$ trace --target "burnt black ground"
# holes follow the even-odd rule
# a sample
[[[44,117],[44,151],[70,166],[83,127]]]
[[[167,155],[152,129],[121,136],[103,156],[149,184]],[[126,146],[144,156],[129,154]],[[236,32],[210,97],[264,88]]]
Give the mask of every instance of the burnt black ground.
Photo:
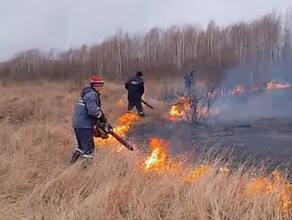
[[[175,123],[163,119],[159,120],[150,120],[149,122],[134,126],[133,130],[130,132],[129,137],[135,139],[135,143],[139,143],[140,150],[145,151],[149,151],[149,139],[154,137],[166,139],[170,141],[170,153],[173,155],[181,154],[192,155],[195,151],[195,156],[192,160],[199,160],[207,155],[212,159],[220,155],[223,161],[228,161],[235,167],[244,165],[245,163],[246,167],[263,165],[268,172],[278,169],[292,177],[292,89],[287,90],[264,91],[256,96],[244,97],[228,97],[217,101],[217,105],[222,109],[220,118],[215,117],[207,122],[199,126],[192,126],[185,122],[179,122]]]
[[[220,156],[223,162],[231,163],[234,167],[246,165],[246,167],[264,165],[267,172],[278,169],[290,176],[292,173],[292,118],[268,118],[266,119],[256,120],[248,122],[226,123],[207,124],[198,126],[192,126],[184,122],[173,123],[168,121],[152,122],[135,126],[129,135],[129,138],[134,138],[139,144],[141,151],[149,151],[149,139],[154,137],[166,139],[170,141],[170,152],[172,155],[183,154],[190,154],[195,151],[195,156],[194,160],[207,155],[212,159],[215,157]]]

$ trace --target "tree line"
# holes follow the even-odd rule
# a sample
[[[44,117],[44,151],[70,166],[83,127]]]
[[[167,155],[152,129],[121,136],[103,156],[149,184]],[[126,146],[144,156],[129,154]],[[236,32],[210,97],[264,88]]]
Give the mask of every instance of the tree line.
[[[101,73],[106,79],[121,81],[137,70],[147,73],[148,77],[159,78],[171,76],[180,76],[186,71],[194,69],[202,70],[202,78],[208,78],[216,80],[220,80],[229,69],[239,64],[248,63],[250,68],[257,76],[264,74],[264,68],[274,63],[281,62],[286,59],[292,59],[292,15],[291,10],[282,16],[271,13],[251,22],[240,22],[224,27],[220,27],[211,20],[205,30],[196,25],[188,24],[181,26],[173,26],[166,29],[154,28],[145,33],[136,33],[132,34],[118,29],[115,35],[109,37],[99,44],[91,46],[83,45],[79,48],[71,48],[67,51],[57,52],[53,50],[47,53],[41,52],[37,49],[33,49],[19,53],[9,60],[0,65],[0,74],[2,79],[22,80],[43,79],[64,80],[73,78],[77,80],[86,78],[93,74]]]

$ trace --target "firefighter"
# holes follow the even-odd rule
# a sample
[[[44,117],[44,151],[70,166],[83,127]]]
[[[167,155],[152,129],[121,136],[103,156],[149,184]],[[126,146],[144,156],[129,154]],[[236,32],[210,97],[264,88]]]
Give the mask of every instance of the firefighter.
[[[190,94],[193,89],[193,84],[195,83],[194,74],[195,71],[189,71],[191,72],[187,72],[184,77],[185,88],[185,92],[188,94]]]
[[[93,157],[95,149],[94,138],[94,129],[98,122],[101,121],[105,122],[104,124],[106,125],[106,118],[105,117],[101,109],[100,91],[102,90],[104,83],[102,77],[97,76],[93,76],[89,85],[82,89],[80,94],[80,98],[76,104],[75,107],[72,125],[73,125],[74,130],[78,145],[72,156],[71,161],[72,164],[76,162],[81,155],[85,159],[90,161]]]
[[[125,88],[128,92],[128,105],[127,112],[131,112],[134,108],[135,106],[138,111],[138,112],[141,117],[145,117],[145,116],[142,104],[142,97],[144,93],[144,85],[143,76],[142,72],[138,71],[136,74],[136,76],[125,83]]]

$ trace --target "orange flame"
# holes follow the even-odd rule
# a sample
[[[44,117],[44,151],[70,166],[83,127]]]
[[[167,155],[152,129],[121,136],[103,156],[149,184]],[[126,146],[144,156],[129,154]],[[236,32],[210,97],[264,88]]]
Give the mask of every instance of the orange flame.
[[[169,118],[171,121],[186,120],[187,120],[187,116],[190,116],[192,113],[192,102],[189,98],[185,97],[179,97],[178,99],[178,103],[175,104],[171,106],[169,113]],[[201,103],[199,103],[195,106],[196,110],[196,111],[199,117],[209,114],[210,115],[217,115],[219,110],[217,109],[210,111],[210,107],[209,109],[205,104]],[[217,94],[211,93],[210,92],[209,96],[214,98],[216,95]]]
[[[178,103],[175,104],[171,106],[170,112],[169,113],[171,122],[172,121],[176,121],[177,119],[181,119],[186,116],[187,112],[191,110],[191,104],[190,100],[183,96],[178,98]]]
[[[280,203],[282,210],[286,213],[288,213],[292,208],[292,194],[290,186],[290,184],[286,184],[280,173],[281,172],[276,171],[272,173],[273,178],[270,180],[266,178],[260,178],[251,183],[247,186],[245,191],[247,194],[268,193],[275,195],[276,195]]]
[[[151,138],[150,146],[152,150],[151,155],[146,159],[142,165],[143,167],[143,172],[146,172],[155,171],[160,173],[167,169],[167,149],[169,144],[167,141],[156,138],[152,139]]]
[[[117,102],[118,106],[123,107],[126,105],[126,104],[125,100],[121,99]]]
[[[245,92],[245,87],[241,85],[239,85],[235,86],[231,91],[231,94],[234,95],[243,95]]]
[[[217,172],[225,174],[230,172],[230,170],[226,167],[220,167],[219,169],[215,169],[215,167],[210,165],[202,165],[192,171],[190,174],[184,175],[184,181],[189,182],[194,182],[198,180],[204,175],[208,173],[209,172],[214,171],[216,170]]]
[[[171,106],[170,113],[170,119],[174,121],[179,118],[182,118],[184,114],[183,110],[179,107],[181,106],[176,105],[172,105],[174,106]]]
[[[288,83],[278,83],[274,81],[270,81],[272,82],[267,83],[266,89],[268,90],[277,89],[285,89],[290,88],[290,84]]]
[[[127,113],[123,115],[118,119],[118,120],[121,125],[114,127],[113,130],[114,132],[123,138],[125,138],[129,131],[130,131],[131,127],[133,124],[134,123],[140,119],[140,118],[137,114],[133,113]],[[109,138],[105,139],[95,138],[95,143],[98,147],[115,146],[116,146],[117,153],[118,152],[123,151],[121,150],[125,148],[117,142],[114,137],[110,136]]]
[[[155,172],[160,173],[164,173],[167,171],[171,171],[171,173],[177,174],[187,182],[195,182],[208,173],[215,170],[214,166],[206,165],[202,165],[195,169],[190,173],[186,175],[187,169],[178,165],[178,161],[169,159],[168,152],[169,142],[165,140],[155,138],[150,140],[151,154],[144,161],[141,165],[141,168],[144,173]],[[290,212],[292,209],[292,184],[286,184],[284,180],[279,172],[274,172],[272,180],[265,178],[260,178],[255,180],[244,187],[246,194],[253,195],[260,193],[269,193],[275,196],[278,200],[282,210],[286,213]],[[134,123],[140,119],[140,117],[133,113],[128,113],[121,116],[118,120],[120,125],[114,128],[115,132],[122,137],[126,136]],[[179,104],[173,106],[177,107],[172,107],[170,114],[174,117],[182,117],[190,107],[188,100],[182,97]],[[120,152],[125,148],[118,144],[111,135],[108,139],[95,139],[97,146],[116,146],[116,152]],[[229,169],[222,167],[217,171],[224,173],[229,173]]]
[[[225,173],[229,173],[231,171],[226,167],[220,167],[219,170],[219,172]]]
[[[184,177],[184,180],[188,182],[192,182],[197,180],[209,171],[210,171],[212,167],[208,165],[203,165],[199,167],[194,170],[189,174]]]

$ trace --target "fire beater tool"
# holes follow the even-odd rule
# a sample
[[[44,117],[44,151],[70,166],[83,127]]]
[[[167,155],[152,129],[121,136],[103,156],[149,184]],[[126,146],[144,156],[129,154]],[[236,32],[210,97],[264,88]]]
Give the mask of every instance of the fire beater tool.
[[[105,122],[99,122],[94,128],[94,136],[99,138],[106,139],[108,138],[108,134],[112,135],[114,138],[128,149],[131,151],[133,151],[133,147],[121,137],[116,133],[113,131],[113,127],[109,124]]]
[[[142,103],[146,105],[148,107],[152,109],[153,109],[155,108],[146,102],[147,101],[142,100]]]

